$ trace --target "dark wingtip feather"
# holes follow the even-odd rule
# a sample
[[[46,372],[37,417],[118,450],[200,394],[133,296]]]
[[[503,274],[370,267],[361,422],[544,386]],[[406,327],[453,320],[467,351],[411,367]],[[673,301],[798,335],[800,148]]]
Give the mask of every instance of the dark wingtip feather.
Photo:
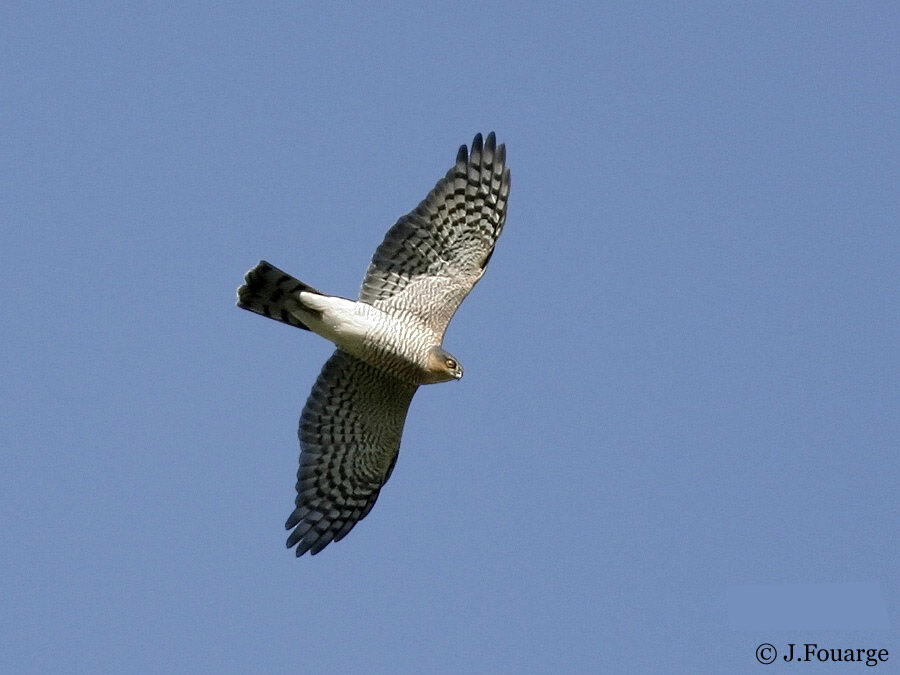
[[[303,538],[299,528],[296,528],[291,532],[286,541],[286,547],[290,548],[297,544],[299,540]]]
[[[496,150],[496,138],[494,132],[490,132],[487,137],[484,146],[482,157],[482,164],[487,167],[494,163]]]
[[[481,154],[483,147],[483,141],[481,133],[477,133],[474,138],[472,144],[472,154]]]
[[[315,543],[310,549],[309,551],[311,555],[315,555],[325,548],[329,544],[333,541],[333,533],[324,533]]]
[[[466,164],[468,161],[468,152],[467,148],[465,144],[462,144],[459,149],[456,160],[457,164]]]

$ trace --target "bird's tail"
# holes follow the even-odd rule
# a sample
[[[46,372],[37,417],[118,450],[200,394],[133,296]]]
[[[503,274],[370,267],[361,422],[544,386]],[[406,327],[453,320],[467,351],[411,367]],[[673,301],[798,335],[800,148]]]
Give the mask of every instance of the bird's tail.
[[[310,286],[289,275],[265,261],[261,261],[245,274],[245,284],[237,289],[237,306],[242,308],[305,330],[310,330],[301,320],[302,313],[309,314],[311,310],[303,305],[299,296],[300,292],[321,293]]]

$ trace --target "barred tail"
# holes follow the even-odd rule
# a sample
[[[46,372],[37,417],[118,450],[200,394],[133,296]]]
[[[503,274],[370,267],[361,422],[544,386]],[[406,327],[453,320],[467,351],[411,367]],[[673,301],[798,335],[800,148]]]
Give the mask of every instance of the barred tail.
[[[308,314],[312,311],[302,304],[299,297],[299,292],[321,293],[265,261],[261,261],[245,274],[245,284],[237,289],[237,306],[242,308],[305,330],[310,330],[301,320],[301,312]]]

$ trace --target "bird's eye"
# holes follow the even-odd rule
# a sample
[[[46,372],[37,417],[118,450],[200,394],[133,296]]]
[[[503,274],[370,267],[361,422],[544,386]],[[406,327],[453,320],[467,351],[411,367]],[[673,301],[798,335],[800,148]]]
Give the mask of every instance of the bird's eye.
[[[447,368],[452,370],[456,369],[457,365],[456,361],[452,359],[448,359],[447,358],[446,363]]]

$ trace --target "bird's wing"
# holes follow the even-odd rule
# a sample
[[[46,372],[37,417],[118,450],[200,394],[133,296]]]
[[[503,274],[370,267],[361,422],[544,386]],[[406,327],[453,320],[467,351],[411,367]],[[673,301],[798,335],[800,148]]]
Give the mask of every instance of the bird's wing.
[[[309,551],[315,555],[332,541],[339,541],[371,510],[396,461],[406,414],[416,388],[393,377],[338,349],[325,364],[302,411],[299,428],[301,451],[297,482],[296,507],[286,522],[286,528],[293,530],[287,540],[287,547],[296,546],[297,557]]]
[[[460,147],[455,165],[436,185],[416,209],[401,218],[387,233],[374,255],[362,285],[359,299],[385,311],[414,316],[441,338],[457,308],[484,272],[504,224],[510,187],[510,171],[505,165],[505,145],[497,147],[495,135],[491,132],[484,143],[480,134],[475,136],[470,154],[464,145]]]

